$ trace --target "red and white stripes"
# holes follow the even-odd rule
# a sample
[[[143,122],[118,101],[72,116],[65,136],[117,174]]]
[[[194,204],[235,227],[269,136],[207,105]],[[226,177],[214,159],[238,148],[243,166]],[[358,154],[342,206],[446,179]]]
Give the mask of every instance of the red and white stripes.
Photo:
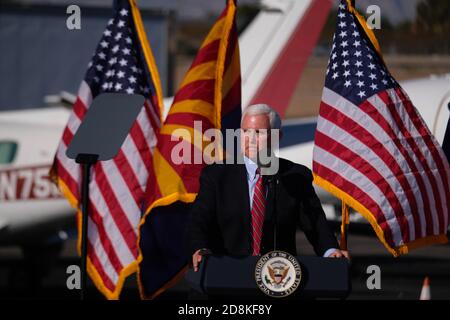
[[[121,273],[138,258],[137,237],[138,227],[141,216],[141,206],[149,171],[149,165],[152,150],[156,144],[155,127],[160,125],[160,121],[149,100],[147,100],[138,116],[118,155],[113,159],[97,163],[92,170],[90,186],[90,216],[88,222],[88,255],[90,262],[97,272],[102,284],[111,292],[115,292]],[[55,163],[55,168],[59,177],[66,185],[75,199],[79,199],[79,188],[81,181],[81,173],[79,165],[65,155],[67,147],[85,115],[92,101],[92,95],[89,86],[83,81],[79,90],[78,97],[58,148]]]
[[[315,174],[349,195],[370,211],[383,231],[387,242],[393,247],[399,247],[422,238],[446,234],[450,212],[449,165],[441,149],[415,108],[401,88],[388,89],[372,96],[358,106],[331,90],[325,87],[323,93],[316,135],[313,159],[313,169]]]

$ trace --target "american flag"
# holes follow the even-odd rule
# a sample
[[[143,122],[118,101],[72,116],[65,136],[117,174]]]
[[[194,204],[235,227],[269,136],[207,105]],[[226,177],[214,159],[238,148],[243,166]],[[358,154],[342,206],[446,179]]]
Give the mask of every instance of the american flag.
[[[450,170],[448,162],[441,148],[426,126],[424,121],[406,94],[387,69],[383,61],[374,35],[364,24],[348,1],[343,0],[339,6],[336,28],[321,101],[313,157],[313,169],[316,183],[331,192],[364,216],[371,224],[380,239],[391,253],[396,256],[416,247],[428,244],[447,242],[446,235],[450,212]]]
[[[100,94],[109,92],[142,94],[146,99],[145,103],[133,125],[118,155],[112,160],[99,162],[93,167],[90,185],[90,214],[88,222],[88,272],[98,289],[109,299],[117,299],[126,276],[136,271],[139,252],[137,245],[138,227],[141,217],[141,209],[148,176],[152,163],[152,150],[156,143],[156,133],[160,126],[160,113],[161,99],[158,75],[142,24],[139,12],[133,0],[115,2],[114,18],[110,19],[89,65],[84,79],[81,84],[75,104],[57,151],[51,173],[58,181],[60,187],[73,206],[79,207],[80,197],[81,167],[65,155],[66,149],[84,117],[93,99]],[[81,227],[81,215],[78,211],[78,222]]]

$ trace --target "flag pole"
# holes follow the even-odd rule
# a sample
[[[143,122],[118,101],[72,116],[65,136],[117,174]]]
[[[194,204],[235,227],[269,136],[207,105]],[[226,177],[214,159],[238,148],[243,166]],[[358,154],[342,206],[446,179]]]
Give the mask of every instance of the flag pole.
[[[447,158],[450,163],[450,116],[449,118],[443,141],[442,147]],[[448,108],[450,111],[450,101],[448,104]]]
[[[81,196],[82,218],[81,243],[81,284],[80,299],[85,301],[87,294],[87,253],[88,222],[89,212],[88,214],[89,206],[89,191],[90,173],[92,165],[96,163],[98,159],[98,155],[88,154],[78,154],[75,161],[77,163],[82,165],[83,175],[81,190],[82,198]]]
[[[347,241],[347,236],[349,220],[349,208],[347,204],[343,201],[342,202],[342,207],[341,226],[341,234],[340,245],[340,249],[343,250],[347,251],[348,250]]]

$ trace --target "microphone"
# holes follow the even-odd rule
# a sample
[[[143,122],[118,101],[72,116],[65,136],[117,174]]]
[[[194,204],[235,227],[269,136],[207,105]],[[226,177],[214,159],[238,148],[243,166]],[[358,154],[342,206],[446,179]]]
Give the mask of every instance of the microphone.
[[[273,198],[272,206],[273,216],[273,236],[274,234],[273,243],[273,250],[276,250],[277,246],[277,200],[277,186],[279,183],[278,175],[276,174],[272,174],[274,175],[267,175],[263,176],[263,180],[267,186],[269,191],[272,190]]]
[[[271,176],[265,175],[264,174],[263,179],[264,185],[270,186],[272,184],[272,180],[274,178],[270,175]]]
[[[272,186],[274,183],[276,179],[276,175],[275,174],[273,175],[264,175],[263,178],[264,184],[268,186],[268,187],[272,187]]]

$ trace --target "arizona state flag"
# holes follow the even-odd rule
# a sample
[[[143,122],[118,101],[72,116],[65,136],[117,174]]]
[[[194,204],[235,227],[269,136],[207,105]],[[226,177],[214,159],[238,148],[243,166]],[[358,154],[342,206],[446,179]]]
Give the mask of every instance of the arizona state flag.
[[[147,184],[145,213],[140,226],[140,237],[139,244],[140,250],[138,279],[142,298],[153,298],[175,283],[184,273],[190,258],[186,254],[184,235],[190,204],[194,201],[199,188],[199,176],[205,164],[202,150],[206,143],[202,141],[205,131],[211,129],[238,128],[241,114],[241,82],[238,41],[235,23],[236,7],[234,0],[229,0],[226,7],[208,34],[174,98],[173,104],[159,134],[151,165],[152,170]],[[180,148],[185,152],[180,152]]]

